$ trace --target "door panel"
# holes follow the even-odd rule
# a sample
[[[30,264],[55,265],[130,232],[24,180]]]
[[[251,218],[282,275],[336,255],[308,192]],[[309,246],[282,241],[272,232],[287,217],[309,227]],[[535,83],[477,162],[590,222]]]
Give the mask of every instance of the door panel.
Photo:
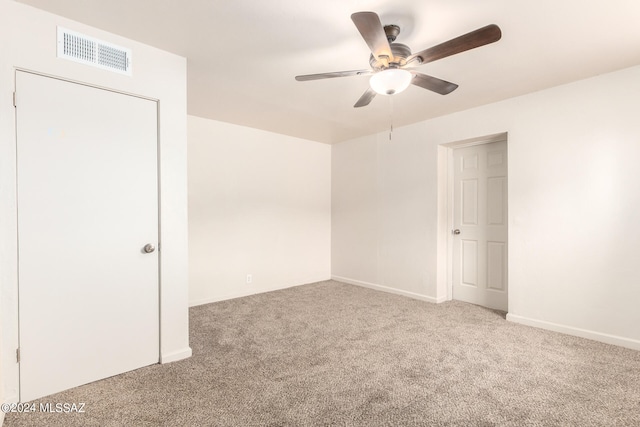
[[[478,259],[477,241],[462,240],[462,253],[461,260],[462,266],[462,284],[477,287],[478,267],[477,263]]]
[[[453,298],[497,309],[507,310],[507,149],[506,142],[493,142],[454,150],[454,210],[454,228],[460,232],[453,235]]]
[[[478,184],[476,179],[471,180],[466,180],[462,181],[462,196],[461,200],[462,206],[462,223],[465,225],[478,225]]]
[[[487,288],[500,291],[506,290],[506,245],[501,242],[487,242]]]
[[[506,177],[497,177],[493,178],[488,178],[487,183],[487,224],[496,226],[505,225],[505,220],[504,216],[506,205],[505,201],[506,193]]]
[[[148,243],[158,246],[157,129],[157,104],[152,101],[24,72],[16,72],[17,113],[19,276],[20,366],[20,398],[26,401],[157,362],[159,358],[159,297],[158,252],[145,253],[142,248]]]

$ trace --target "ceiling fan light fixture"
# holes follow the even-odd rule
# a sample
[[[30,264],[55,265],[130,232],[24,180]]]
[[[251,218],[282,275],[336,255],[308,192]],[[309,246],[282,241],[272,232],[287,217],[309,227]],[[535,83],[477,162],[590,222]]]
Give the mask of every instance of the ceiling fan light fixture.
[[[391,95],[399,93],[405,90],[410,84],[413,76],[408,70],[393,68],[375,73],[370,79],[370,87],[377,93],[383,95]]]

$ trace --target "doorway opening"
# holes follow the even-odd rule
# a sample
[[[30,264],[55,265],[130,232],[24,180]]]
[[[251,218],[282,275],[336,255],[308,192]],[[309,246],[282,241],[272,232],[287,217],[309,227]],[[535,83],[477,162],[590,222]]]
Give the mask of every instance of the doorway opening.
[[[508,312],[508,248],[507,133],[502,133],[439,145],[438,172],[438,294],[448,300],[454,299]]]

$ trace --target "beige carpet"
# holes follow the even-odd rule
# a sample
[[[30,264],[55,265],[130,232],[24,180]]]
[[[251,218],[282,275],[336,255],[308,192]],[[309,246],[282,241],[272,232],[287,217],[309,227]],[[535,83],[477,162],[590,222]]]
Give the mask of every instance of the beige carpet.
[[[192,359],[165,365],[155,365],[50,396],[41,402],[86,402],[85,414],[8,414],[4,425],[10,426],[386,426],[640,426],[640,352],[510,323],[500,313],[456,301],[437,305],[330,281],[192,308],[190,312]]]

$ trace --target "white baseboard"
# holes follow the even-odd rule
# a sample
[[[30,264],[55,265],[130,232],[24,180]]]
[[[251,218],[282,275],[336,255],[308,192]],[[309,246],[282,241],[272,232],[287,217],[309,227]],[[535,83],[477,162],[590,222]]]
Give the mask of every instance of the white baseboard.
[[[363,287],[376,290],[394,294],[404,296],[415,299],[432,303],[441,303],[446,301],[446,297],[436,298],[429,296],[408,291],[401,290],[385,286],[362,281],[339,276],[332,276],[332,280],[338,281]]]
[[[540,328],[569,335],[576,336],[618,346],[629,348],[635,350],[640,350],[640,341],[613,335],[573,327],[529,318],[509,313],[506,316],[506,320],[516,323]]]
[[[223,301],[269,292],[290,288],[307,284],[330,280],[331,278],[327,276],[318,276],[310,278],[291,284],[280,285],[261,288],[260,289],[252,288],[228,294],[214,296],[210,298],[208,298],[189,301],[189,306],[192,307],[217,302]]]
[[[192,355],[192,349],[189,347],[166,354],[161,354],[160,363],[163,364],[173,362],[191,357]]]
[[[239,298],[257,294],[259,293],[272,291],[276,289],[267,289],[261,292],[249,291],[241,292],[230,294],[218,295],[213,297],[189,301],[189,307],[193,307],[218,302]]]

